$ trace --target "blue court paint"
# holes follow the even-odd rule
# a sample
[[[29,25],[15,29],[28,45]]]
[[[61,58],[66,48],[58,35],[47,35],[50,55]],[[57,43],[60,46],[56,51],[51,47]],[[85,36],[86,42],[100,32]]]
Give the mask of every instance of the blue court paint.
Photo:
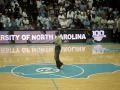
[[[8,66],[0,67],[0,73],[10,73],[13,68],[17,66],[12,65],[14,66]]]
[[[55,65],[56,64],[29,64],[29,65],[13,66],[8,66],[0,67],[0,73],[9,73],[19,76],[31,78],[86,78],[94,74],[103,73],[109,73],[107,72],[111,73],[117,71],[119,71],[120,70],[120,66],[112,64],[80,64],[68,65],[64,65],[64,67],[60,70],[57,69]]]

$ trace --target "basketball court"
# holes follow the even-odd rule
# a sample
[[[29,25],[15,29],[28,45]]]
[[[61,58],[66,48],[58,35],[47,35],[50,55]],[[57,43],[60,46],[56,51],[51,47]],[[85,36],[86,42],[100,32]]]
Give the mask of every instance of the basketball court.
[[[55,64],[54,55],[54,45],[52,44],[18,44],[0,45],[0,90],[119,90],[120,88],[120,44],[114,43],[99,43],[92,45],[88,45],[84,43],[72,44],[65,44],[62,46],[62,50],[60,56],[61,60],[64,64],[64,66],[60,71],[56,68]]]

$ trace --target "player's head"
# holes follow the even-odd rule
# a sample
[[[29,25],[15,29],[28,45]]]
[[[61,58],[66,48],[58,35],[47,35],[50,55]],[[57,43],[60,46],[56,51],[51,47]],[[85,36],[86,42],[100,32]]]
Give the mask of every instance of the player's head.
[[[58,36],[61,34],[58,32],[56,32],[55,35]]]

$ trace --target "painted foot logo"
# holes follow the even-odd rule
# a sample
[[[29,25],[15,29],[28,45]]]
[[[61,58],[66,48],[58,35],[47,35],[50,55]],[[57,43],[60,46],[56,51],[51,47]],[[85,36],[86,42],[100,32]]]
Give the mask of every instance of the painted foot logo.
[[[61,70],[53,68],[51,67],[45,67],[41,68],[35,69],[37,70],[35,71],[41,74],[47,74],[56,73],[60,71]]]
[[[107,72],[111,73],[117,71],[119,71],[120,70],[120,66],[119,66],[112,64],[82,64],[68,65],[64,65],[64,66],[61,70],[57,69],[55,65],[53,64],[29,64],[29,65],[13,66],[8,66],[0,67],[0,73],[9,73],[19,76],[31,78],[86,78],[94,74],[103,73],[109,73]]]

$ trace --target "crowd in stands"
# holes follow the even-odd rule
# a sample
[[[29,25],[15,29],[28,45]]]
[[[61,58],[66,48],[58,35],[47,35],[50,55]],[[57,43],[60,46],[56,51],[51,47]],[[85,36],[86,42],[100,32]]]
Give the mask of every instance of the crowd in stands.
[[[111,8],[107,2],[105,1],[107,0],[0,0],[0,29],[2,30],[6,29],[7,30],[26,30],[43,29],[47,30],[58,29],[88,29],[103,28],[107,29],[106,28],[112,29],[117,28],[118,24],[119,16],[120,13],[118,9],[116,8]]]

